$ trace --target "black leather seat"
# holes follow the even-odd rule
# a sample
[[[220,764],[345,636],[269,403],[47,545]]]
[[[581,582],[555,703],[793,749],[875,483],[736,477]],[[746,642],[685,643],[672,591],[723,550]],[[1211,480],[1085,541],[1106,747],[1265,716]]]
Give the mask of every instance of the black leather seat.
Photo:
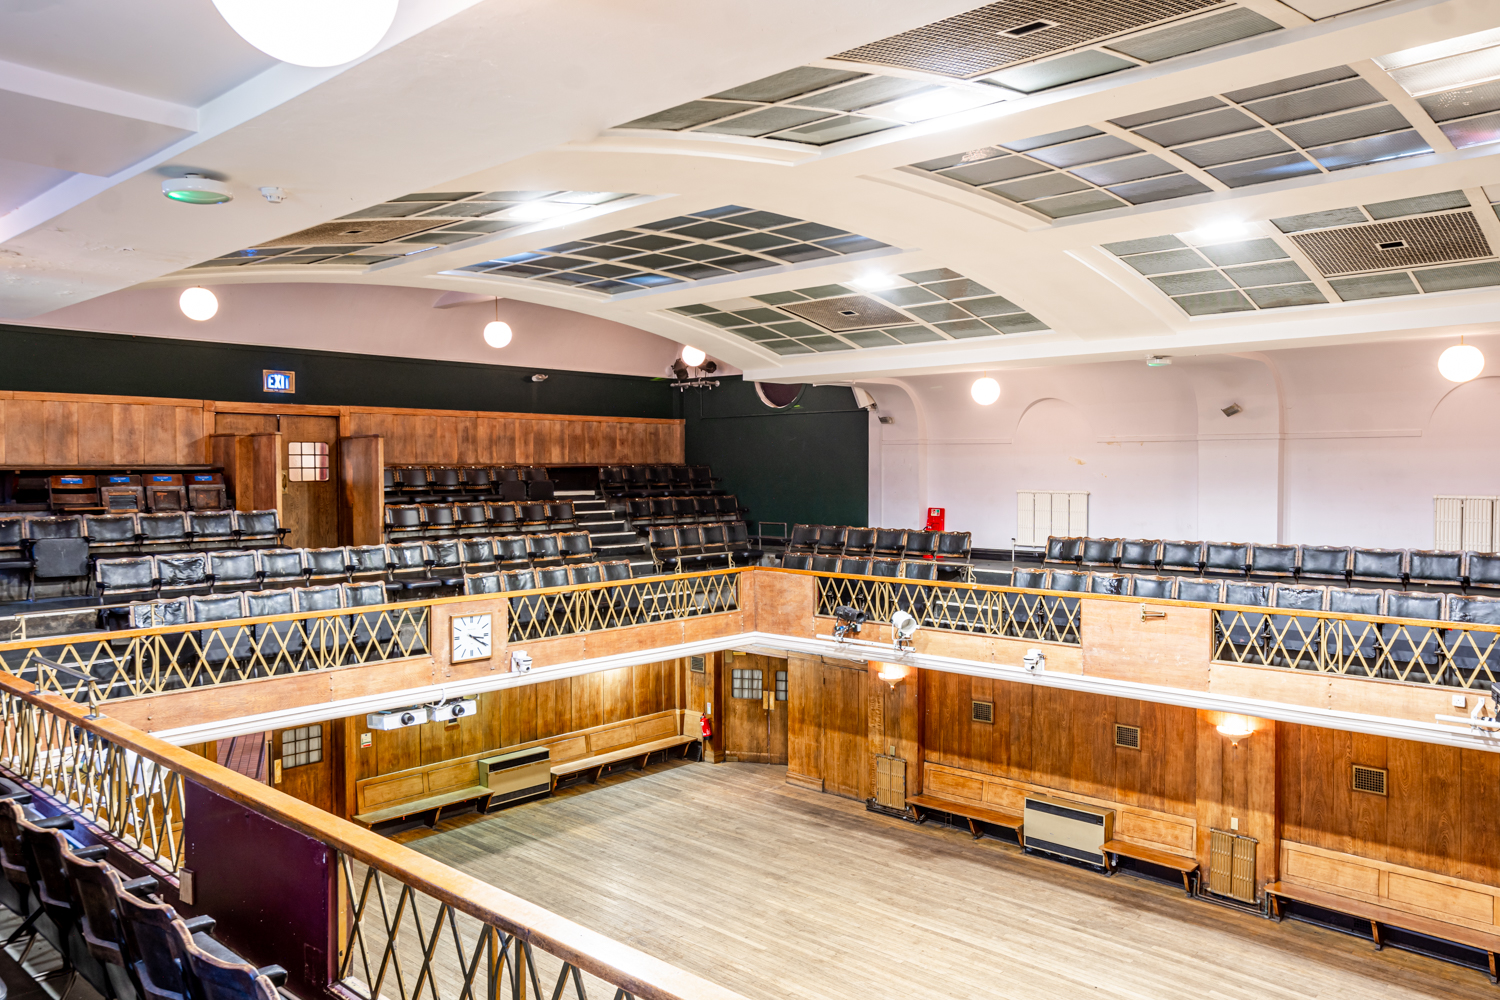
[[[1294,545],[1254,544],[1250,546],[1250,575],[1258,577],[1291,578],[1296,576],[1298,565],[1298,547]]]
[[[1207,575],[1221,575],[1244,576],[1248,575],[1250,564],[1250,545],[1242,543],[1209,542],[1204,546],[1203,563],[1203,572]]]

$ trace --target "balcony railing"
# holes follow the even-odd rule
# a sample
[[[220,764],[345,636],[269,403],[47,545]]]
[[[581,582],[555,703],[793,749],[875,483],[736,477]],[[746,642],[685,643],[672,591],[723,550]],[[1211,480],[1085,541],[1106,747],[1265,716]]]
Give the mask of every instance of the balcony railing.
[[[835,607],[848,606],[865,611],[871,620],[888,624],[898,609],[912,615],[925,628],[963,632],[992,636],[1080,645],[1082,640],[1080,623],[1081,599],[1075,595],[969,584],[882,578],[816,574],[818,581],[818,615],[833,616]]]

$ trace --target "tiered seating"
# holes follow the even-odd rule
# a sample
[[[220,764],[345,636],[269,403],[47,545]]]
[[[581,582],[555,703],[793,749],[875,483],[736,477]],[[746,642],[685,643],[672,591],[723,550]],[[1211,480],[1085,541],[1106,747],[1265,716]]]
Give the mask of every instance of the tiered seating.
[[[834,559],[901,561],[928,560],[940,565],[969,567],[971,561],[971,536],[969,532],[938,532],[872,527],[852,527],[796,524],[784,550],[787,556],[812,556]]]
[[[762,551],[751,547],[747,527],[743,521],[673,527],[654,527],[649,530],[649,548],[656,567],[663,572],[683,572],[720,566],[740,566],[752,564],[760,559]]]
[[[501,501],[505,502],[548,501],[555,497],[555,485],[544,468],[524,466],[422,466],[389,466],[384,471],[385,502],[389,504],[417,504],[468,501]]]
[[[1399,589],[1413,584],[1465,590],[1475,588],[1500,590],[1500,554],[1333,546],[1070,537],[1051,536],[1046,543],[1043,565],[1089,568],[1142,569],[1160,573],[1231,577],[1382,584]]]
[[[221,622],[244,618],[372,606],[391,602],[383,582],[363,582],[217,594],[194,595],[143,601],[108,609],[103,614],[104,624],[111,630],[150,628],[204,622]],[[212,655],[206,646],[205,655]]]
[[[735,495],[714,495],[664,497],[627,500],[624,513],[630,523],[637,526],[674,525],[742,520],[747,509],[740,506]]]
[[[49,469],[36,469],[0,476],[0,498],[6,505],[26,510],[48,510],[54,513],[112,513],[228,510],[233,507],[221,469],[183,468],[138,472],[120,470],[82,469],[55,466]]]
[[[605,496],[617,498],[704,495],[716,493],[715,485],[720,481],[713,475],[709,466],[645,464],[601,466],[599,472],[600,488]]]
[[[385,506],[385,535],[388,541],[428,538],[444,538],[501,533],[515,533],[577,527],[578,519],[572,501],[529,503],[435,503]]]
[[[46,539],[85,539],[89,555],[170,551],[192,548],[276,546],[289,530],[281,526],[276,510],[240,512],[225,510],[14,517],[0,519],[0,556],[7,550],[25,552],[30,544]]]
[[[72,974],[77,975],[103,997],[133,996],[149,1000],[275,1000],[288,972],[278,965],[256,968],[211,935],[216,922],[209,915],[183,919],[159,896],[160,884],[153,876],[131,879],[105,860],[110,849],[104,845],[82,846],[68,835],[74,821],[67,815],[44,817],[32,807],[30,795],[8,782],[10,789],[0,805],[0,862],[9,891],[0,895],[0,902],[25,920],[12,939],[28,934],[47,942]]]

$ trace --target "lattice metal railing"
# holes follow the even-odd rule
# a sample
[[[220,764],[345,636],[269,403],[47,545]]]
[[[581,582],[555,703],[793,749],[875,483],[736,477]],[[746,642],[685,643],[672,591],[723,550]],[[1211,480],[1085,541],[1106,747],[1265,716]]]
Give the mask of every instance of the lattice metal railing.
[[[1005,637],[1072,644],[1081,644],[1081,598],[1063,594],[961,584],[900,579],[819,575],[818,580],[818,615],[831,616],[837,606],[850,606],[865,611],[873,621],[888,622],[898,609],[914,616],[923,627]]]
[[[1495,628],[1455,622],[1429,622],[1373,617],[1334,616],[1316,613],[1217,607],[1214,611],[1213,660],[1226,663],[1276,667],[1435,686],[1485,690],[1500,677],[1500,634]]]
[[[102,633],[64,639],[39,639],[0,645],[0,667],[44,691],[91,703],[266,677],[281,676],[422,655],[429,651],[430,603],[409,603],[350,609]]]
[[[509,641],[516,642],[674,620],[737,610],[739,606],[739,572],[718,572],[714,573],[651,578],[509,596]]]

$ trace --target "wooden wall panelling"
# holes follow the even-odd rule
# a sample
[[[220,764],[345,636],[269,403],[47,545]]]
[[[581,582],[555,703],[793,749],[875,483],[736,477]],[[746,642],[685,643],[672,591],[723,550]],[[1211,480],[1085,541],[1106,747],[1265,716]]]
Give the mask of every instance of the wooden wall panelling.
[[[286,522],[283,501],[284,452],[281,435],[276,433],[258,433],[250,435],[253,468],[251,491],[252,510],[276,510],[284,526]],[[288,539],[287,545],[298,544]]]
[[[210,463],[222,467],[226,483],[237,510],[244,511],[253,510],[255,469],[253,446],[251,437],[231,434],[215,434],[210,437]]]
[[[842,796],[863,800],[873,795],[867,713],[869,708],[869,675],[866,665],[825,659],[822,664],[823,728],[821,773],[825,790]]]
[[[822,763],[822,711],[823,707],[821,662],[815,657],[790,653],[787,659],[788,685],[788,783],[820,791],[824,790]]]
[[[383,540],[384,488],[384,441],[379,436],[341,437],[338,442],[338,488],[340,500],[339,520],[342,544],[354,545],[379,545]]]
[[[1237,833],[1257,839],[1256,870],[1257,891],[1279,876],[1281,821],[1279,802],[1277,723],[1261,719],[1251,720],[1255,733],[1238,741],[1238,747],[1216,729],[1225,719],[1224,713],[1198,711],[1197,718],[1196,770],[1197,774],[1197,856],[1203,871],[1208,872],[1211,829],[1230,830],[1237,825]]]

